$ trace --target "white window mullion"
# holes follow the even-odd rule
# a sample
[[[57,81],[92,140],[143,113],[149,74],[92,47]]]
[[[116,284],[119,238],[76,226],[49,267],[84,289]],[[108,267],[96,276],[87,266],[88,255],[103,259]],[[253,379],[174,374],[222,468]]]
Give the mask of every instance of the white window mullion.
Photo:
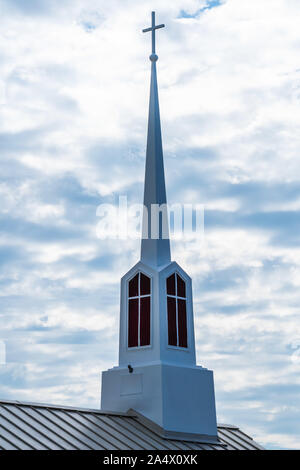
[[[141,273],[139,273],[138,278],[138,347],[140,347],[140,305],[141,301],[140,296],[140,291],[141,293],[140,287]]]
[[[177,274],[175,274],[175,294],[176,312],[176,330],[177,344],[177,348],[179,345],[179,340],[178,323],[178,309],[177,286]]]

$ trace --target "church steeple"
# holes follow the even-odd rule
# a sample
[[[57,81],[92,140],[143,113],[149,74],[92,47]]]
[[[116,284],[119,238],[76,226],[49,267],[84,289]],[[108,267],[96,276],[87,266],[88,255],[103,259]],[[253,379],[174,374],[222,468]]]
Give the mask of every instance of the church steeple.
[[[171,261],[166,194],[163,155],[161,129],[159,105],[156,64],[158,57],[155,50],[155,31],[160,28],[164,27],[164,25],[155,25],[155,12],[152,12],[152,26],[142,31],[147,32],[151,31],[152,35],[152,52],[150,56],[151,66],[151,78],[147,143],[144,194],[144,205],[143,224],[141,248],[141,261],[154,266],[163,266]]]
[[[195,439],[207,442],[216,442],[217,436],[214,390],[212,371],[196,365],[192,289],[192,280],[184,270],[175,262],[171,262],[161,133],[156,68],[157,56],[155,50],[155,31],[165,25],[155,25],[155,15],[152,11],[152,26],[143,32],[152,31],[151,80],[144,197],[143,235],[141,246],[141,260],[121,278],[120,332],[119,339],[119,365],[102,373],[102,391],[101,406],[103,410],[126,411],[132,408],[151,420],[161,429],[164,436],[169,435],[173,438],[187,440],[191,436]]]

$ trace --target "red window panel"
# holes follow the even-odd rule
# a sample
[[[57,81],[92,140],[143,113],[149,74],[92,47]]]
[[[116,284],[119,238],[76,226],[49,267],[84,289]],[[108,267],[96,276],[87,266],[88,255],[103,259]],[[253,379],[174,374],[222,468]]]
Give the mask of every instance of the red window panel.
[[[138,345],[138,328],[139,318],[138,320],[139,314],[139,299],[129,299],[128,326],[128,346],[131,347],[137,347]]]
[[[167,297],[168,317],[168,344],[173,346],[177,346],[177,332],[176,311],[176,299],[172,297]]]
[[[168,328],[168,344],[172,346],[187,348],[187,323],[186,300],[186,285],[184,280],[179,275],[174,273],[166,279],[167,295]]]
[[[150,296],[146,296],[148,297],[142,297],[140,300],[140,346],[143,346],[150,345]]]
[[[186,300],[181,299],[177,299],[178,313],[178,343],[179,347],[182,347],[187,348],[187,326],[186,305]]]
[[[140,275],[140,295],[150,295],[150,278],[142,273]]]
[[[129,297],[128,302],[128,347],[133,347],[146,346],[150,345],[150,341],[151,317],[150,313],[151,301],[151,281],[149,277],[142,273],[138,273],[129,281],[128,292]]]
[[[185,283],[181,277],[177,274],[176,273],[177,281],[177,296],[180,297],[186,297],[186,287]]]
[[[139,295],[139,272],[134,278],[129,281],[129,297],[135,297]]]
[[[170,295],[176,295],[175,288],[175,273],[168,278],[167,279],[167,294]]]

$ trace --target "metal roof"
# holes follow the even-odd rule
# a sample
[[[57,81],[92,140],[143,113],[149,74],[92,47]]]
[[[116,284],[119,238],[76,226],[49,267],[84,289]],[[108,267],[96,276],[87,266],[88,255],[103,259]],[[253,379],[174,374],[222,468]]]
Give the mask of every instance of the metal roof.
[[[209,444],[165,438],[159,434],[157,426],[153,426],[139,414],[132,411],[128,413],[105,412],[99,410],[13,401],[0,400],[0,450],[175,450],[264,450],[261,446],[235,426],[222,424],[218,425],[219,444]]]

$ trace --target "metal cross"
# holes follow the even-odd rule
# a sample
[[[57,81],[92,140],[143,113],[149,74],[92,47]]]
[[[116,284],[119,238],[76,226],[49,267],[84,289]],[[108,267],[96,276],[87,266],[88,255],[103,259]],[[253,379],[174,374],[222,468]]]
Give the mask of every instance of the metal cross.
[[[152,12],[152,26],[148,28],[142,30],[143,33],[151,31],[152,33],[152,54],[155,54],[155,30],[158,29],[165,27],[165,24],[155,25],[155,12]]]

